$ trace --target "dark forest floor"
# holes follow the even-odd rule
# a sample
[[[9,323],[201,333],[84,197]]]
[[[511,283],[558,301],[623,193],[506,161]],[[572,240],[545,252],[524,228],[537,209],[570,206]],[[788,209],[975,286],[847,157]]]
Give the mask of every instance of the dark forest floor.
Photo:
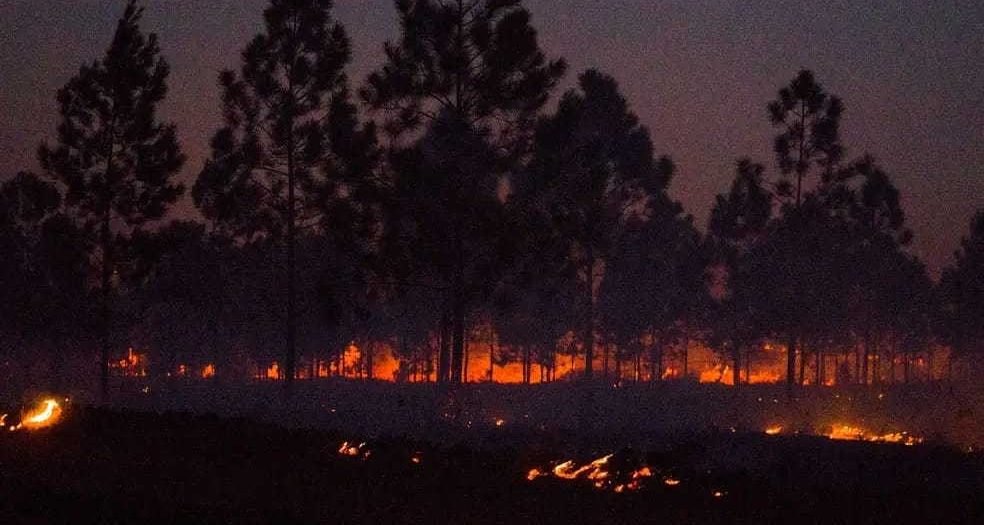
[[[527,481],[527,471],[563,460],[549,443],[532,436],[504,434],[502,447],[480,451],[463,446],[434,447],[397,438],[367,443],[368,457],[339,455],[339,443],[354,438],[320,430],[289,429],[248,420],[173,413],[149,414],[71,407],[60,425],[40,431],[3,432],[0,436],[0,523],[719,523],[984,523],[984,456],[937,445],[913,446],[834,441],[811,436],[767,436],[753,433],[705,432],[637,451],[592,450],[585,444],[579,463],[615,451],[613,475],[624,474],[645,463],[655,475],[642,481],[639,491],[619,493],[595,488],[589,481],[572,482],[549,477]],[[668,487],[666,476],[681,482]]]

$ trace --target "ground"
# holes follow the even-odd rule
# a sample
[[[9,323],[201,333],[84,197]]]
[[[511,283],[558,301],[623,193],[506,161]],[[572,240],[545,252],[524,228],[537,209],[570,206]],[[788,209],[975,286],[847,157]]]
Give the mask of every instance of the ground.
[[[482,437],[430,444],[408,437],[379,437],[361,447],[352,433],[260,422],[247,418],[85,407],[77,404],[68,407],[61,423],[49,429],[0,433],[0,523],[725,523],[984,523],[984,457],[941,442],[916,446],[838,441],[807,435],[768,436],[763,433],[726,428],[652,436],[630,448],[610,449],[610,440],[540,430],[507,422],[471,430]],[[588,479],[570,481],[548,474],[558,462],[571,458],[578,466],[610,453],[609,476],[599,489]],[[638,490],[614,491],[644,465],[652,472],[640,481]],[[351,442],[353,456],[338,453],[343,441]],[[548,473],[531,481],[527,474],[536,467]]]

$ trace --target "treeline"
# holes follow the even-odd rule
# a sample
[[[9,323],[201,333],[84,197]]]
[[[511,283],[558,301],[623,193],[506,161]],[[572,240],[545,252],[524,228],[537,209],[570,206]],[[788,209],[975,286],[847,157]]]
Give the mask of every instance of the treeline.
[[[877,381],[877,356],[919,356],[935,345],[948,345],[959,358],[978,359],[984,347],[984,211],[977,214],[952,266],[933,284],[921,262],[905,250],[912,237],[893,180],[870,155],[853,155],[838,133],[846,107],[807,71],[800,71],[763,111],[776,130],[774,169],[751,159],[737,160],[733,184],[716,198],[706,233],[667,192],[675,165],[658,151],[613,78],[595,69],[580,73],[576,87],[556,94],[568,66],[541,50],[529,13],[519,0],[402,0],[395,2],[400,30],[375,72],[356,87],[345,73],[352,56],[346,30],[331,17],[331,0],[273,0],[264,13],[265,30],[245,45],[237,68],[221,73],[222,120],[211,142],[211,152],[189,193],[206,222],[166,221],[186,189],[174,180],[185,164],[175,127],[156,116],[170,71],[154,36],[140,31],[141,8],[130,0],[104,57],[82,68],[57,94],[61,117],[56,139],[38,149],[43,174],[19,173],[0,188],[1,350],[16,360],[48,356],[56,364],[67,353],[100,350],[102,389],[107,389],[110,361],[131,346],[151,349],[164,371],[189,361],[212,362],[237,354],[282,361],[288,386],[298,374],[298,355],[331,358],[355,340],[371,369],[375,345],[385,345],[405,359],[425,362],[439,382],[460,383],[468,341],[485,329],[492,359],[553,368],[559,354],[584,359],[579,375],[594,378],[598,352],[618,363],[645,360],[653,379],[663,378],[664,351],[685,341],[700,340],[731,361],[736,385],[743,366],[769,342],[787,347],[787,383],[802,383],[810,359],[821,385],[826,353],[853,357],[854,368],[837,376],[858,383]]]

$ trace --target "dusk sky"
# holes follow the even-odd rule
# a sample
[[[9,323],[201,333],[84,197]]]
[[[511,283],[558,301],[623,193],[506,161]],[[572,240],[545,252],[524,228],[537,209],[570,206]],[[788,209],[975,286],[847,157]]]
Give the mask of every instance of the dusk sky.
[[[764,105],[802,68],[811,68],[829,91],[842,97],[847,105],[842,136],[851,158],[870,151],[891,174],[903,193],[910,224],[916,235],[912,251],[924,259],[934,276],[951,258],[974,210],[984,207],[984,5],[980,0],[879,2],[873,7],[855,1],[763,2],[612,0],[537,0],[528,2],[548,56],[566,58],[570,66],[564,89],[586,68],[598,68],[616,77],[641,120],[651,129],[658,152],[671,155],[680,167],[670,192],[704,225],[715,194],[727,190],[737,157],[749,156],[773,167],[772,136]],[[102,0],[4,0],[0,5],[0,178],[24,169],[37,169],[34,150],[43,139],[53,137],[57,116],[55,93],[84,63],[103,56],[125,2]],[[176,123],[189,161],[181,178],[190,187],[207,153],[207,142],[220,123],[217,75],[221,69],[239,66],[239,52],[259,29],[266,0],[146,0],[145,30],[159,33],[163,53],[171,64],[170,93],[162,115]],[[353,39],[354,61],[349,72],[355,88],[381,61],[382,42],[398,35],[393,0],[337,0],[336,14]],[[179,206],[181,217],[195,217],[189,197]]]

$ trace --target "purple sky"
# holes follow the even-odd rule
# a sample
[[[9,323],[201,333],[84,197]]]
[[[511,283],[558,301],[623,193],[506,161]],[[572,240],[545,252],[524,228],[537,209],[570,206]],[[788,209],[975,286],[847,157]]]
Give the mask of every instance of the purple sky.
[[[528,4],[548,55],[566,57],[571,67],[565,87],[585,68],[595,67],[616,76],[639,118],[651,128],[658,152],[672,155],[680,168],[670,192],[704,225],[714,195],[728,188],[736,158],[748,155],[772,167],[772,133],[764,106],[800,68],[813,68],[822,84],[847,102],[843,133],[850,157],[869,151],[889,170],[903,193],[910,223],[917,236],[912,251],[924,259],[933,273],[949,262],[974,210],[984,207],[984,3],[977,0],[879,2],[872,8],[855,1],[777,2],[611,0],[529,0]],[[6,0],[0,4],[0,176],[6,177],[21,169],[36,169],[34,154],[38,142],[53,135],[57,115],[55,92],[83,63],[103,55],[124,2],[103,0]],[[144,27],[160,35],[163,51],[172,65],[170,96],[161,114],[177,123],[189,162],[181,178],[190,186],[207,152],[207,141],[219,124],[217,72],[237,65],[240,49],[260,28],[265,0],[147,0]],[[382,41],[397,36],[392,0],[336,0],[336,16],[347,26],[356,54],[349,74],[357,84],[380,62]],[[183,216],[193,215],[190,199],[179,207]]]

